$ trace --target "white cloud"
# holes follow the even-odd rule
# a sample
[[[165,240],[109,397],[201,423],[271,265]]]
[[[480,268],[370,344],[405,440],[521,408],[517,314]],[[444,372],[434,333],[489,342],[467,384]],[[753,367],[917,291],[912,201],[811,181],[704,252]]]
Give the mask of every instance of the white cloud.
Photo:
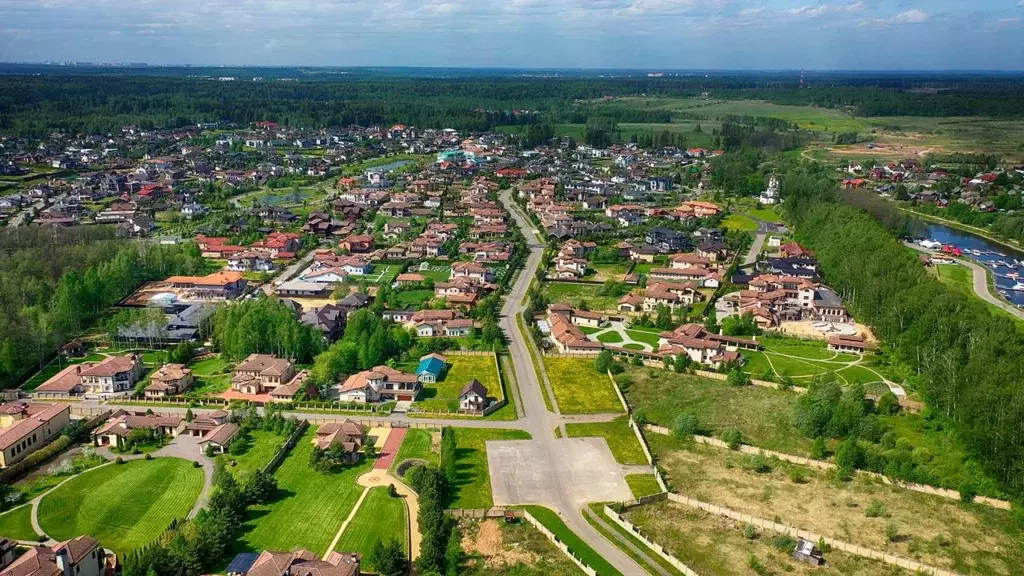
[[[887,17],[862,20],[859,22],[859,26],[866,27],[885,28],[893,26],[922,23],[929,19],[929,14],[919,9],[912,9]]]

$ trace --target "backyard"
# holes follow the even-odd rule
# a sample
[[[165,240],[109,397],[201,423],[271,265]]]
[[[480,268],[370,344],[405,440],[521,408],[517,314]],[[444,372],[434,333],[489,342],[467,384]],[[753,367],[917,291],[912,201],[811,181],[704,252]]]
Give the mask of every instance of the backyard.
[[[238,479],[240,483],[244,483],[248,476],[257,470],[265,467],[273,458],[276,453],[285,443],[286,437],[271,431],[259,430],[254,430],[249,433],[251,440],[250,448],[243,454],[239,455],[228,454],[218,455],[216,459],[224,462],[227,467]]]
[[[460,355],[451,355],[446,357],[450,365],[443,374],[443,378],[439,382],[425,384],[417,402],[417,406],[425,410],[441,410],[458,411],[459,395],[463,387],[474,378],[486,387],[489,396],[499,400],[503,398],[501,388],[498,379],[496,362],[493,354],[480,356]]]
[[[373,487],[369,492],[354,517],[343,532],[335,550],[341,552],[356,552],[363,555],[363,567],[373,571],[376,567],[367,559],[377,540],[387,541],[393,539],[403,544],[404,549],[408,550],[407,535],[407,515],[406,506],[401,497],[393,497],[388,494],[388,489],[384,487]]]
[[[560,412],[566,414],[582,414],[611,412],[622,413],[622,406],[617,397],[608,376],[597,371],[593,358],[560,358],[546,357],[544,362]]]
[[[149,543],[163,532],[174,519],[186,517],[197,499],[203,486],[203,473],[189,461],[176,458],[158,458],[151,460],[137,460],[121,464],[111,464],[88,471],[72,479],[44,497],[39,506],[39,523],[48,535],[58,540],[65,540],[84,534],[98,538],[104,546],[122,554],[132,551]]]
[[[353,508],[363,488],[356,483],[356,478],[370,469],[371,461],[364,461],[336,473],[318,472],[309,467],[310,454],[313,450],[314,426],[298,439],[296,445],[275,473],[278,482],[279,496],[273,503],[252,507],[239,542],[240,551],[291,550],[299,547],[306,548],[319,555],[325,552],[341,524]]]
[[[434,437],[440,433],[434,430],[411,428],[407,432],[393,461],[391,469],[392,473],[406,460],[419,460],[431,464],[437,464],[439,460],[439,452],[434,449]]]
[[[106,355],[94,353],[84,357],[78,358],[67,358],[59,357],[28,379],[20,388],[27,392],[32,391],[62,370],[68,366],[85,362],[98,362],[104,359]]]
[[[456,428],[455,432],[456,446],[456,477],[452,485],[451,508],[463,508],[468,509],[489,508],[493,506],[491,485],[486,450],[486,440],[524,440],[532,438],[528,432],[516,430]]]
[[[194,363],[189,367],[193,370],[194,386],[185,393],[189,396],[198,396],[218,394],[227,390],[230,386],[232,375],[230,363],[220,355],[217,355]]]
[[[567,283],[563,282],[543,282],[544,291],[551,304],[564,304],[576,308],[584,308],[596,311],[606,310],[613,311],[617,309],[617,303],[621,296],[605,296],[598,293],[603,290],[603,285],[599,284]]]

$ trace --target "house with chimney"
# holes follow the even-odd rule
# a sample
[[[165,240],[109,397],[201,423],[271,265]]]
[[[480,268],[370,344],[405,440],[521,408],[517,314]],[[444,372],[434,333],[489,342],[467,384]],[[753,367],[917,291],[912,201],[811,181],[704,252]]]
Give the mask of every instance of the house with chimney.
[[[422,388],[420,381],[416,375],[400,371],[385,365],[381,365],[372,369],[359,372],[348,377],[338,389],[338,399],[342,402],[367,403],[385,401],[414,401]]]
[[[108,574],[108,567],[104,550],[96,539],[89,536],[80,536],[75,538],[49,546],[42,545],[29,547],[27,551],[0,572],[0,576],[100,576]]]
[[[193,385],[193,371],[184,365],[170,363],[162,366],[150,376],[150,383],[144,390],[145,398],[159,398],[181,394]]]

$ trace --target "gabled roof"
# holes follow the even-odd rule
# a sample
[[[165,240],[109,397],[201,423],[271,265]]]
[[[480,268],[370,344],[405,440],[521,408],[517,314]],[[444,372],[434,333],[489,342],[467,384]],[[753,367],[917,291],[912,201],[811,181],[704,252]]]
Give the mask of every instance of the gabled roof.
[[[463,387],[460,393],[459,397],[462,398],[472,393],[486,399],[487,395],[487,390],[485,386],[476,379],[474,378]]]

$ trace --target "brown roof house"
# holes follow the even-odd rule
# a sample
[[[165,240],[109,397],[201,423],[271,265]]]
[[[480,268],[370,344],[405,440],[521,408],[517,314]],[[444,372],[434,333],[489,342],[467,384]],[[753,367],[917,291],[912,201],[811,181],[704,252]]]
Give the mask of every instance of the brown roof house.
[[[198,444],[201,452],[205,454],[209,451],[215,454],[221,454],[227,452],[230,444],[238,434],[239,428],[235,423],[226,422],[214,428],[208,432]]]
[[[141,376],[142,368],[141,358],[133,353],[125,356],[111,356],[99,362],[85,362],[68,366],[39,386],[34,392],[38,397],[53,398],[64,398],[83,394],[102,397],[129,393]]]
[[[232,389],[243,394],[255,395],[264,394],[270,394],[273,400],[290,400],[300,388],[306,377],[305,371],[296,374],[293,363],[289,360],[278,358],[274,355],[258,354],[251,354],[242,362],[236,365],[231,385]]]
[[[99,576],[106,573],[107,569],[104,550],[99,546],[99,542],[90,536],[81,536],[52,546],[34,546],[0,572],[0,576]]]
[[[257,556],[253,554],[239,554],[231,563],[226,571],[228,576],[360,576],[360,558],[359,554],[332,551],[323,559],[308,550],[300,549],[294,552],[278,552],[264,551]]]
[[[364,445],[365,432],[363,427],[347,419],[342,422],[327,423],[319,427],[312,443],[321,450],[327,450],[333,445],[340,445],[344,452],[346,461],[352,463],[358,460],[358,451]]]
[[[487,406],[487,388],[475,378],[464,386],[459,395],[459,405],[460,411],[473,412],[482,412]]]
[[[414,401],[420,390],[422,385],[417,376],[394,369],[385,365],[381,365],[369,370],[363,371],[349,376],[341,386],[338,394],[340,402],[349,402],[362,403],[395,400],[396,401]]]
[[[0,406],[0,466],[7,467],[23,459],[31,453],[46,445],[60,434],[64,427],[70,423],[70,406],[66,404],[28,403],[18,401]]]
[[[180,394],[192,386],[193,382],[192,370],[181,364],[166,364],[151,375],[151,382],[144,390],[146,398],[162,397]]]
[[[123,410],[116,410],[103,426],[94,432],[94,443],[98,446],[120,446],[133,430],[148,430],[153,432],[154,436],[159,437],[167,435],[173,437],[177,436],[183,419],[177,416],[165,416],[130,413]]]
[[[192,437],[203,437],[216,428],[227,422],[229,414],[224,410],[217,410],[212,412],[197,414],[192,421],[185,424],[182,432]]]

